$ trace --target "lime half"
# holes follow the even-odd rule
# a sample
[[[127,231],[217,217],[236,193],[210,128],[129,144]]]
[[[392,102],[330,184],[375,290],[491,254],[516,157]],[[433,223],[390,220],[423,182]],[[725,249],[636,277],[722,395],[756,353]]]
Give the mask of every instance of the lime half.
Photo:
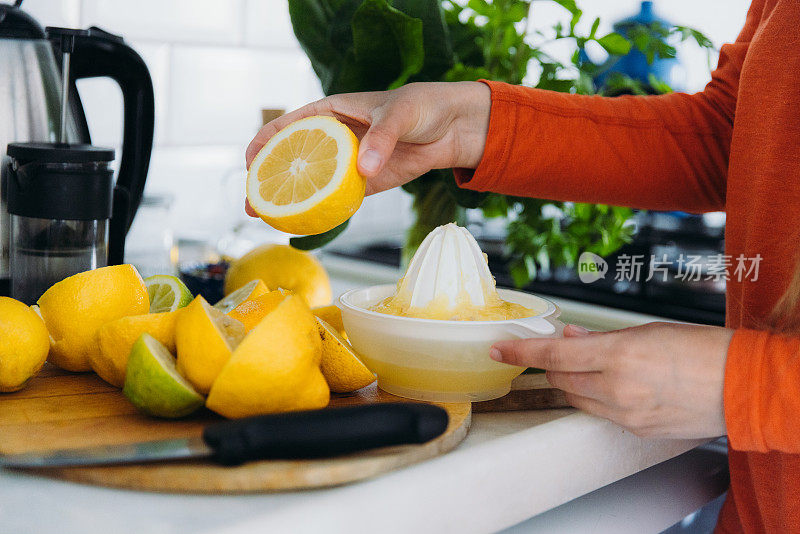
[[[174,276],[168,275],[154,275],[144,279],[147,289],[150,302],[150,313],[157,313],[173,311],[187,305],[192,301],[193,297],[190,291],[180,279]]]
[[[177,418],[187,416],[203,406],[205,399],[176,371],[175,358],[160,342],[146,332],[140,336],[132,347],[128,362],[123,390],[124,395],[139,409],[149,415],[166,418]]]

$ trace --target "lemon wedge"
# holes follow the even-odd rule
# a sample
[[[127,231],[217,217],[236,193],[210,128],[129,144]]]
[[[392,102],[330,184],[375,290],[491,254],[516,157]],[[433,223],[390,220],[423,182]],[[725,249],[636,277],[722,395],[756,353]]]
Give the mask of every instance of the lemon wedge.
[[[265,317],[275,309],[291,292],[281,289],[277,289],[245,302],[228,312],[228,316],[241,322],[244,326],[246,332],[250,332]]]
[[[293,234],[306,235],[323,233],[341,224],[352,216],[360,206],[365,194],[366,180],[358,173],[356,164],[359,144],[358,139],[348,127],[334,118],[325,116],[313,116],[296,121],[274,135],[257,154],[248,171],[246,192],[249,203],[262,220],[276,229]]]
[[[254,279],[228,294],[213,306],[226,314],[242,304],[260,296],[270,291],[261,279]]]
[[[180,310],[175,327],[175,343],[177,351],[177,370],[202,394],[208,393],[212,384],[229,359],[233,351],[245,335],[244,325],[209,305],[202,296],[198,296],[186,307]]]
[[[297,296],[291,295],[286,297],[249,333],[235,350],[212,385],[206,404],[208,408],[228,418],[235,418],[325,407],[329,403],[330,392],[324,376],[320,370],[321,342],[314,317],[303,300]]]
[[[318,318],[323,320],[335,329],[343,338],[347,339],[347,337],[343,322],[341,311],[336,305],[323,306],[315,307],[311,309],[312,313]]]
[[[358,390],[370,384],[376,380],[374,374],[363,364],[350,345],[338,332],[334,327],[322,319],[316,317],[319,332],[322,344],[321,361],[320,368],[332,392],[341,393],[346,393]]]
[[[130,351],[136,341],[143,333],[147,333],[166,347],[169,352],[175,352],[175,326],[180,310],[169,312],[163,312],[129,316],[114,320],[100,327],[95,334],[99,350],[93,351],[90,355],[91,366],[95,373],[108,383],[118,387],[123,387]]]

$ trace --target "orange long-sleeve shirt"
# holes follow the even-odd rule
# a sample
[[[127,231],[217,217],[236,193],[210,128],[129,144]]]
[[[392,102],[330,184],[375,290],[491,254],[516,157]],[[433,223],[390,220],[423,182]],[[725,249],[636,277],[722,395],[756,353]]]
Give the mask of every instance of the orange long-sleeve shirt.
[[[731,488],[718,523],[717,532],[800,532],[800,339],[757,330],[787,286],[800,252],[800,8],[797,0],[753,0],[744,28],[735,43],[722,46],[718,66],[705,90],[696,94],[608,98],[562,94],[491,82],[491,116],[484,158],[474,173],[456,173],[463,188],[550,199],[606,203],[640,208],[699,212],[724,209],[727,213],[726,255],[762,258],[757,279],[732,277],[727,287],[727,325],[737,330],[728,351],[724,388],[724,409],[728,432]]]

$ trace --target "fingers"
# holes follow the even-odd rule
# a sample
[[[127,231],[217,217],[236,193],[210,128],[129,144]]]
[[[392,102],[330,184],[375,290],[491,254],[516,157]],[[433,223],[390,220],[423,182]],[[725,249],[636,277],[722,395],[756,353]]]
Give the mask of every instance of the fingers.
[[[293,122],[310,116],[319,115],[333,116],[340,120],[350,119],[358,121],[364,118],[366,111],[377,104],[375,93],[355,93],[349,94],[336,95],[318,100],[279,117],[263,126],[255,136],[248,146],[246,152],[246,163],[248,168],[258,152],[272,136]]]
[[[602,371],[605,367],[605,357],[607,353],[605,336],[586,336],[553,339],[549,338],[533,338],[498,342],[493,345],[490,354],[492,359],[513,365],[532,367],[553,371],[574,372]]]
[[[315,115],[326,114],[331,115],[330,104],[324,99],[308,104],[300,108],[277,118],[264,125],[255,136],[246,149],[246,165],[248,169],[259,150],[264,146],[269,139],[279,131],[293,122],[303,118]]]
[[[611,420],[614,415],[613,409],[601,402],[593,398],[583,396],[571,393],[565,393],[565,399],[570,405],[583,411],[599,417]]]
[[[258,218],[259,216],[258,215],[252,207],[249,202],[249,200],[245,199],[245,212],[251,217]]]
[[[591,334],[589,330],[581,326],[572,324],[567,324],[564,329],[563,334],[566,337],[578,337]]]
[[[385,105],[375,109],[372,113],[372,121],[369,128],[363,137],[360,143],[358,159],[358,170],[363,176],[370,178],[380,174],[392,154],[399,139],[413,128],[417,121],[418,111],[414,105],[407,104],[404,100],[389,99]]]
[[[547,371],[546,376],[549,383],[556,388],[566,392],[596,399],[604,400],[606,396],[606,387],[602,373],[598,372],[569,372]]]
[[[273,120],[262,127],[250,143],[246,151],[246,162],[248,168],[258,152],[273,135],[293,122],[308,117],[316,115],[325,115],[334,117],[346,124],[357,133],[371,124],[373,112],[387,100],[386,92],[364,92],[333,95],[308,104]]]

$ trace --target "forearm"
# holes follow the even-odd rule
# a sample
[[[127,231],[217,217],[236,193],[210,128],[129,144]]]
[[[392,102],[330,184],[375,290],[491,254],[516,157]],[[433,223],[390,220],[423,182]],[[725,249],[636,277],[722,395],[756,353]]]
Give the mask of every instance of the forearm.
[[[492,104],[487,146],[480,165],[467,182],[460,173],[463,187],[546,199],[605,203],[651,209],[679,209],[696,212],[723,209],[731,122],[724,112],[716,109],[706,94],[690,95],[676,94],[653,97],[631,97],[609,98],[569,95],[495,83],[490,83],[492,90]]]

